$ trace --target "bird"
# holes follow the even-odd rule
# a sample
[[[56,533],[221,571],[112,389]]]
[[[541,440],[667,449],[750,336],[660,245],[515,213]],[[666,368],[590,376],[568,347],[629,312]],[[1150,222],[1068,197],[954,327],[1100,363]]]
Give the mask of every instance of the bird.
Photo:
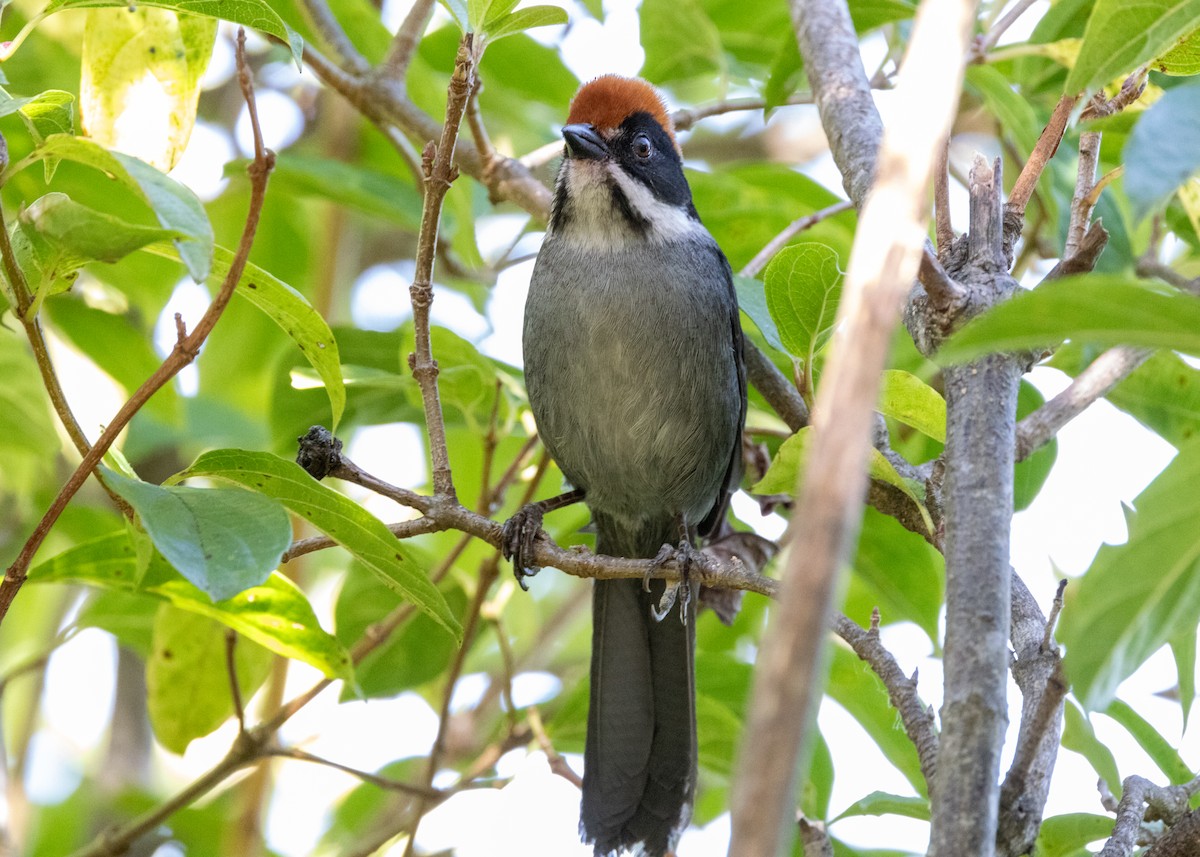
[[[697,778],[697,747],[694,664],[697,583],[689,576],[697,555],[694,539],[716,532],[741,475],[741,439],[746,413],[746,384],[739,310],[729,262],[696,213],[670,116],[658,91],[644,80],[607,74],[582,85],[570,103],[547,230],[531,276],[523,324],[524,369],[528,398],[540,438],[572,488],[561,496],[526,506],[504,524],[501,546],[521,584],[539,569],[532,561],[544,514],[582,499],[590,509],[599,554],[679,562],[683,580],[598,579],[593,582],[593,625],[588,719],[582,783],[580,834],[599,857],[630,851],[652,857],[672,852],[691,817]],[[669,615],[677,597],[679,616]]]

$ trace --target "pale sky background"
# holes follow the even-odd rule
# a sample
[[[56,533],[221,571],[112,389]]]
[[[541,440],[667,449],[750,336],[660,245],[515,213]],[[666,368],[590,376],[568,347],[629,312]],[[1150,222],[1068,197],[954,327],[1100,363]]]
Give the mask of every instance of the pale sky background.
[[[1014,518],[1011,561],[1046,609],[1053,595],[1057,570],[1069,576],[1084,572],[1101,543],[1126,539],[1121,503],[1130,503],[1173,456],[1175,449],[1103,401],[1061,431],[1057,464],[1034,505]],[[577,837],[578,791],[549,771],[541,754],[519,749],[500,760],[499,776],[516,775],[506,789],[464,792],[430,814],[420,829],[419,846],[430,851],[455,846],[460,857],[591,855]],[[63,799],[79,784],[80,760],[92,756],[103,739],[113,692],[114,645],[105,633],[87,629],[61,648],[48,666],[43,729],[35,740],[28,786],[33,801],[51,803]],[[336,692],[326,692],[285,726],[281,740],[366,771],[405,754],[425,755],[436,731],[436,714],[411,692],[397,699],[336,704]],[[324,827],[330,810],[358,781],[331,768],[280,761],[266,829],[270,846],[285,855],[307,855]],[[834,755],[833,815],[874,790],[912,794],[905,780],[885,760],[861,728],[836,704],[826,701],[819,722]],[[583,79],[609,72],[636,74],[642,62],[635,0],[605,0],[606,20],[602,25],[564,1],[576,23],[564,43],[564,60]],[[521,320],[531,263],[507,270],[500,278],[485,318],[459,296],[439,291],[434,304],[435,321],[474,339],[484,335],[484,351],[519,365]],[[1164,649],[1124,684],[1120,693],[1171,742],[1194,769],[1200,762],[1200,740],[1194,727],[1182,736],[1179,705],[1154,694],[1175,685],[1174,662]],[[355,461],[386,478],[418,485],[424,478],[423,448],[414,426],[392,425],[361,431],[350,447]],[[173,174],[207,200],[221,192],[223,163],[251,149],[244,116],[234,141],[219,127],[198,123],[186,155]],[[352,303],[354,322],[365,327],[392,327],[406,316],[409,265],[375,267],[359,278]],[[62,342],[53,343],[62,378],[84,426],[102,426],[119,405],[119,388]],[[888,815],[834,823],[830,832],[852,845],[926,850],[927,824]],[[908,672],[919,667],[921,697],[936,708],[941,702],[940,662],[931,658],[928,639],[912,625],[884,628],[884,640]],[[1101,812],[1092,769],[1078,755],[1062,751],[1046,814],[1074,811]],[[193,743],[183,758],[156,749],[159,776],[177,789],[222,757],[234,736],[233,723]],[[299,138],[304,118],[290,97],[263,86],[257,95],[267,145],[280,151]],[[1140,773],[1157,780],[1157,769],[1124,731],[1099,714],[1092,719],[1100,739],[1109,742],[1123,774]],[[207,291],[184,281],[163,314],[159,342],[164,351],[174,342],[173,312],[180,311],[190,327],[207,306]],[[703,830],[687,832],[679,848],[682,857],[712,857],[726,853],[729,817],[723,816]],[[521,225],[519,216],[483,217],[478,232],[483,254],[498,253]],[[513,692],[518,706],[544,700],[559,692],[558,680],[544,673],[518,676]],[[285,91],[293,86],[318,86],[311,73],[281,62],[264,71],[264,83]],[[232,52],[222,39],[206,80],[213,87],[232,74]],[[1049,398],[1069,380],[1056,370],[1038,368],[1029,377]],[[805,167],[805,171],[839,194],[841,183],[829,158]],[[319,676],[304,664],[292,662],[288,696],[308,688]],[[466,706],[485,689],[483,676],[466,676],[455,703]],[[812,107],[780,109],[771,122],[812,121]],[[995,149],[994,141],[974,139],[956,144],[954,157],[969,161],[976,146]],[[386,0],[384,19],[393,28],[407,11],[407,0]],[[333,591],[311,593],[327,629]],[[1019,718],[1020,694],[1012,687],[1008,756]],[[965,190],[955,194],[955,225],[965,224]],[[877,64],[882,42],[867,42],[867,67]],[[777,518],[763,521],[764,533],[776,536],[783,523]],[[557,27],[534,32],[546,42],[558,40]],[[888,93],[876,94],[882,114],[889,121]],[[1045,4],[1039,2],[1024,20],[1037,21]],[[1018,24],[1004,41],[1023,38],[1026,31]],[[183,390],[195,389],[195,378],[182,377]],[[158,857],[180,853],[172,846],[163,846]],[[371,503],[372,510],[387,517],[387,506]],[[742,506],[740,516],[751,521],[756,515]],[[583,760],[570,758],[578,772]]]

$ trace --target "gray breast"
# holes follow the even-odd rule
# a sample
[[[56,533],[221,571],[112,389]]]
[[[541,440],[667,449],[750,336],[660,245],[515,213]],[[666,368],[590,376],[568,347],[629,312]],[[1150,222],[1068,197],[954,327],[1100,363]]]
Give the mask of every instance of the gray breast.
[[[684,516],[694,525],[707,513],[717,499],[738,432],[740,400],[732,332],[737,312],[715,244],[708,238],[628,251],[584,251],[559,239],[548,239],[539,256],[529,291],[524,330],[525,373],[533,412],[544,442],[572,484],[585,490],[590,507],[630,519]]]

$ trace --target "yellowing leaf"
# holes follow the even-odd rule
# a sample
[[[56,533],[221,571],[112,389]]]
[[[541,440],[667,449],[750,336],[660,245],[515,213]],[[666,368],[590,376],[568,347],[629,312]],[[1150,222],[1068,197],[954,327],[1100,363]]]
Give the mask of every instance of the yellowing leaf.
[[[182,154],[194,125],[200,88],[199,83],[211,55],[218,25],[215,18],[180,14],[168,9],[145,7],[89,9],[83,45],[81,93],[81,118],[85,133],[103,145],[136,156],[166,172],[170,170]]]

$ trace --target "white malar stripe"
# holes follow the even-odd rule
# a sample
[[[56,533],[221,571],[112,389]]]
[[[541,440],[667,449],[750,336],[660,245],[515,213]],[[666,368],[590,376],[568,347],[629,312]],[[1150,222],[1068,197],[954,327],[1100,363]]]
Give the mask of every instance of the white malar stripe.
[[[560,239],[589,250],[602,251],[624,248],[634,242],[660,244],[683,239],[704,231],[704,227],[682,208],[662,202],[643,184],[627,175],[617,163],[577,160],[569,165],[564,175],[574,217],[568,226],[557,235]],[[644,233],[631,227],[614,208],[609,180],[615,181],[634,211],[649,223],[649,230]]]

